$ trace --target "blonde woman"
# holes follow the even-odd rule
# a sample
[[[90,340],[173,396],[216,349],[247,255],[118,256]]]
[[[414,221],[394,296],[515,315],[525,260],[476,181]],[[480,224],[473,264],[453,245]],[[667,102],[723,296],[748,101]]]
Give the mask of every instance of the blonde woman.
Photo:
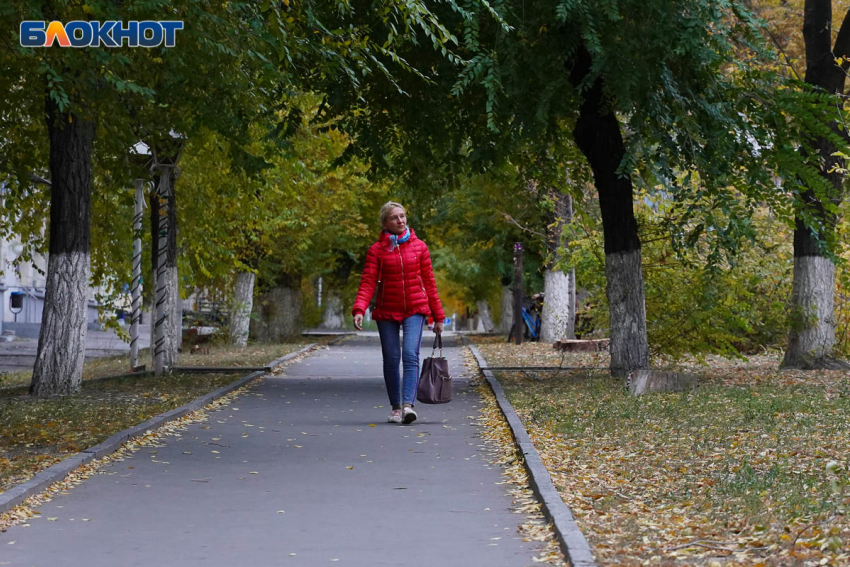
[[[383,373],[392,410],[387,422],[409,424],[418,419],[414,409],[419,373],[419,353],[423,327],[428,316],[434,319],[434,333],[442,334],[444,316],[433,272],[429,250],[424,241],[418,239],[407,223],[406,210],[398,203],[390,201],[381,207],[380,218],[383,229],[377,241],[368,250],[361,280],[352,311],[356,330],[362,330],[363,315],[377,289],[376,307],[372,315],[378,326],[383,356]],[[399,331],[403,334],[400,342]],[[403,369],[399,373],[400,362]]]

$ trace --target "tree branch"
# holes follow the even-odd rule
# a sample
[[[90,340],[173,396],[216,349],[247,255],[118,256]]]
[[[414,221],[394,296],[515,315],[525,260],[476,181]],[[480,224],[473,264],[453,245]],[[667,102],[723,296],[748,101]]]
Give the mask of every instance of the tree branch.
[[[31,172],[32,173],[29,173],[30,180],[34,182],[34,183],[45,184],[49,186],[53,186],[52,185],[51,181],[44,178],[36,174]]]
[[[850,11],[849,9],[844,18],[838,33],[833,50],[833,56],[836,58],[847,58],[850,54]],[[847,64],[841,66],[843,67]]]
[[[773,33],[769,28],[765,28],[773,43],[780,52],[784,58],[788,66],[792,71],[795,76],[798,80],[803,81],[798,72],[794,66],[790,58],[782,47]]]
[[[519,228],[524,231],[541,237],[545,239],[547,235],[538,231],[528,228],[522,225],[509,214],[505,212],[499,211],[503,216],[509,223],[513,224]]]

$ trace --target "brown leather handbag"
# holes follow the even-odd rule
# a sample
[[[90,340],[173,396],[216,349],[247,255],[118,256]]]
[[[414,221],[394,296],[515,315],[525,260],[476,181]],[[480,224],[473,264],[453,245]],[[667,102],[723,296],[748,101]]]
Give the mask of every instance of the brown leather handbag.
[[[447,360],[443,356],[441,335],[437,333],[431,355],[423,360],[417,391],[417,401],[426,404],[439,404],[451,402],[452,378],[449,373]],[[434,354],[439,345],[440,356],[435,358]]]

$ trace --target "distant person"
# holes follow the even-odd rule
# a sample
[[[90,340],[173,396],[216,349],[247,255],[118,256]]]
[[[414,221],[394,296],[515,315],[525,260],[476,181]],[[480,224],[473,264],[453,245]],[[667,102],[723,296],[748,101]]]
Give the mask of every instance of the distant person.
[[[423,328],[428,316],[434,317],[434,333],[442,334],[444,316],[433,272],[429,250],[424,241],[418,239],[413,230],[408,227],[405,209],[398,203],[390,201],[381,207],[380,218],[383,229],[377,241],[368,249],[360,284],[352,310],[355,328],[361,330],[365,311],[377,289],[376,305],[371,317],[377,324],[383,353],[383,373],[392,410],[387,422],[409,424],[418,419],[414,409],[420,368],[419,353]],[[403,329],[402,342],[398,337]],[[404,371],[399,373],[400,362]]]

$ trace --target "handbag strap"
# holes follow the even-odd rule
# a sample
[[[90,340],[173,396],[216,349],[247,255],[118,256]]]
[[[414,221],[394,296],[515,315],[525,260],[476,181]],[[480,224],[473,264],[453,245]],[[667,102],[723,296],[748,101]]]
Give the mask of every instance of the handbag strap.
[[[442,343],[441,334],[436,334],[431,356],[433,358],[436,350],[439,346],[440,354],[440,358],[443,358],[443,351],[442,353],[443,348]]]

